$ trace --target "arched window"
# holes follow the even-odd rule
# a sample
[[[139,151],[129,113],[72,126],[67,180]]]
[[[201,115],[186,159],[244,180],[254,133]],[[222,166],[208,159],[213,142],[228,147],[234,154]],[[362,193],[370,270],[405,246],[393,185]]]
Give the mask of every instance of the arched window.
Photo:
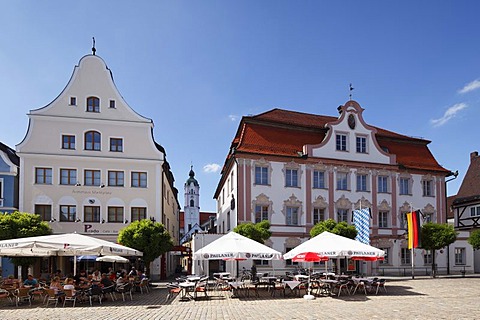
[[[99,132],[93,131],[89,131],[85,133],[85,150],[91,150],[100,151],[101,149],[101,135]]]
[[[194,199],[190,200],[190,207],[194,207],[194,200],[192,200]]]
[[[88,97],[87,100],[87,107],[86,111],[89,112],[100,112],[100,102],[99,98],[95,97]]]

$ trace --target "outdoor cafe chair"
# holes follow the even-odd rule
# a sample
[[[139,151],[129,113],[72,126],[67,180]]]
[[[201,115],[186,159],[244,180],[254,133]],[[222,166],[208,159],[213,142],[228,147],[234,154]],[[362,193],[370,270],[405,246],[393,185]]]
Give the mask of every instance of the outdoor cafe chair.
[[[149,290],[149,282],[148,278],[143,278],[145,279],[142,279],[138,285],[138,286],[140,290],[141,294],[143,294],[144,289],[148,294]]]
[[[54,289],[45,289],[46,297],[45,295],[44,301],[46,301],[46,307],[48,307],[50,301],[51,302],[55,302],[55,307],[57,307],[58,301],[59,298],[57,294],[56,294]]]
[[[132,291],[132,285],[129,283],[127,283],[116,287],[116,291],[121,294],[122,294],[122,298],[124,302],[125,300],[125,295],[129,295],[131,299],[132,300],[133,300]]]
[[[116,300],[115,291],[115,284],[112,284],[112,285],[105,287],[102,288],[103,297],[104,296],[109,295],[113,302],[114,301]]]
[[[371,285],[372,289],[375,289],[376,287],[376,294],[378,294],[379,289],[382,288],[383,288],[386,294],[387,290],[385,284],[386,280],[384,279],[380,279],[373,281],[373,283]]]
[[[11,295],[9,291],[4,289],[0,289],[0,299],[5,299],[9,301],[11,304],[12,302],[12,300]]]
[[[166,297],[165,302],[168,302],[170,298],[172,298],[176,296],[181,292],[182,288],[179,287],[178,283],[168,283],[167,285],[168,293]]]
[[[91,307],[92,305],[92,299],[96,297],[99,301],[99,304],[102,304],[103,295],[103,291],[101,287],[97,286],[92,286],[86,293],[86,294],[89,298],[89,302]]]
[[[208,298],[208,283],[207,285],[208,276],[207,278],[203,278],[198,281],[195,285],[194,292],[194,298],[196,299],[199,292],[204,294],[204,296]]]
[[[63,290],[65,294],[64,297],[63,306],[64,308],[67,301],[72,302],[73,302],[73,307],[75,307],[76,299],[77,298],[76,295],[72,289],[65,289]]]
[[[30,288],[22,287],[24,288],[19,288],[15,290],[14,295],[16,303],[17,308],[19,303],[19,302],[28,300],[30,307],[31,305],[31,301]]]

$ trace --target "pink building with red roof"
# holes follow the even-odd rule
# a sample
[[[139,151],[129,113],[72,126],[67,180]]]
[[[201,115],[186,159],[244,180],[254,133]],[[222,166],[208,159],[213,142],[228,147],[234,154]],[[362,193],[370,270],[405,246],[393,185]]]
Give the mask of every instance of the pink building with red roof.
[[[453,173],[442,167],[437,161],[428,148],[430,141],[403,135],[370,125],[363,118],[364,109],[352,99],[338,108],[339,115],[335,117],[310,114],[279,109],[274,109],[258,115],[243,117],[230,147],[214,197],[217,201],[217,232],[226,233],[242,222],[258,222],[265,219],[270,221],[272,236],[266,244],[284,253],[309,238],[309,231],[317,223],[328,218],[352,224],[352,211],[361,208],[370,208],[372,213],[370,221],[370,244],[387,251],[386,261],[368,264],[369,272],[376,273],[397,274],[412,265],[405,235],[406,225],[405,214],[413,210],[421,210],[424,221],[447,222],[446,210],[445,179]],[[430,265],[431,254],[418,248],[415,255],[415,266],[424,270]],[[291,261],[267,261],[261,268],[287,271],[294,266]],[[447,264],[447,256],[442,253],[436,255],[439,267]]]

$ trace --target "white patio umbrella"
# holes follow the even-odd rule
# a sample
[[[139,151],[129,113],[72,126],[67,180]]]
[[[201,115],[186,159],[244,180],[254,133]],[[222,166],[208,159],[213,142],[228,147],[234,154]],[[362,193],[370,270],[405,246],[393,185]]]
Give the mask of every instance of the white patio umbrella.
[[[281,260],[283,255],[279,252],[269,247],[232,231],[207,245],[193,253],[193,260],[243,260],[247,259],[256,260]]]
[[[59,234],[13,239],[0,241],[0,256],[63,256],[74,256],[74,275],[76,272],[76,256],[85,255],[108,255],[131,256],[143,256],[142,252],[125,246],[101,239],[80,234],[74,233],[68,233],[66,234]]]
[[[101,256],[96,258],[96,261],[102,262],[119,263],[128,263],[130,262],[129,259],[119,256],[112,255],[108,256]]]
[[[355,240],[351,239],[325,231],[324,232],[304,242],[282,256],[285,259],[291,259],[301,253],[312,252],[316,253],[320,256],[332,258],[346,257],[354,259],[362,259],[372,261],[379,259],[383,259],[385,252],[382,250]]]

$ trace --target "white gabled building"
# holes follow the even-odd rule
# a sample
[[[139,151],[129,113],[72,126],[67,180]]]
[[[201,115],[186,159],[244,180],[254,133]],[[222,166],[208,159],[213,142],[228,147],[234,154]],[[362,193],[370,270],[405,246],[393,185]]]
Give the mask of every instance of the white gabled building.
[[[278,109],[274,109],[261,114],[242,118],[222,170],[222,174],[214,196],[217,201],[217,227],[219,233],[227,233],[240,223],[270,220],[272,235],[266,244],[284,253],[309,238],[309,231],[316,223],[330,218],[352,224],[352,209],[371,208],[370,235],[371,244],[386,251],[388,257],[382,262],[368,263],[362,268],[364,272],[383,274],[410,274],[411,261],[405,234],[406,226],[405,214],[411,210],[421,210],[425,221],[446,222],[445,178],[453,173],[439,165],[428,148],[429,141],[402,135],[366,124],[363,117],[363,108],[356,102],[351,100],[338,108],[338,117],[317,115]],[[415,264],[418,274],[428,272],[431,265],[431,253],[421,249],[415,249]],[[291,261],[267,261],[260,268],[274,268],[276,272],[294,268]],[[447,260],[446,253],[436,252],[439,271],[445,271]],[[347,267],[342,264],[342,272]]]
[[[77,232],[116,242],[119,230],[132,221],[148,218],[165,224],[178,244],[178,225],[179,205],[173,177],[168,164],[165,151],[153,138],[153,121],[136,113],[125,101],[115,86],[111,71],[100,57],[94,54],[84,56],[76,67],[70,80],[59,96],[46,106],[29,112],[29,126],[24,140],[17,145],[17,153],[20,158],[20,187],[19,206],[21,211],[34,212],[41,215],[45,221],[49,221],[55,233]],[[176,262],[169,262],[168,253],[162,262],[154,262],[151,277],[165,276],[173,272]],[[66,270],[70,269],[66,259],[59,268]]]

